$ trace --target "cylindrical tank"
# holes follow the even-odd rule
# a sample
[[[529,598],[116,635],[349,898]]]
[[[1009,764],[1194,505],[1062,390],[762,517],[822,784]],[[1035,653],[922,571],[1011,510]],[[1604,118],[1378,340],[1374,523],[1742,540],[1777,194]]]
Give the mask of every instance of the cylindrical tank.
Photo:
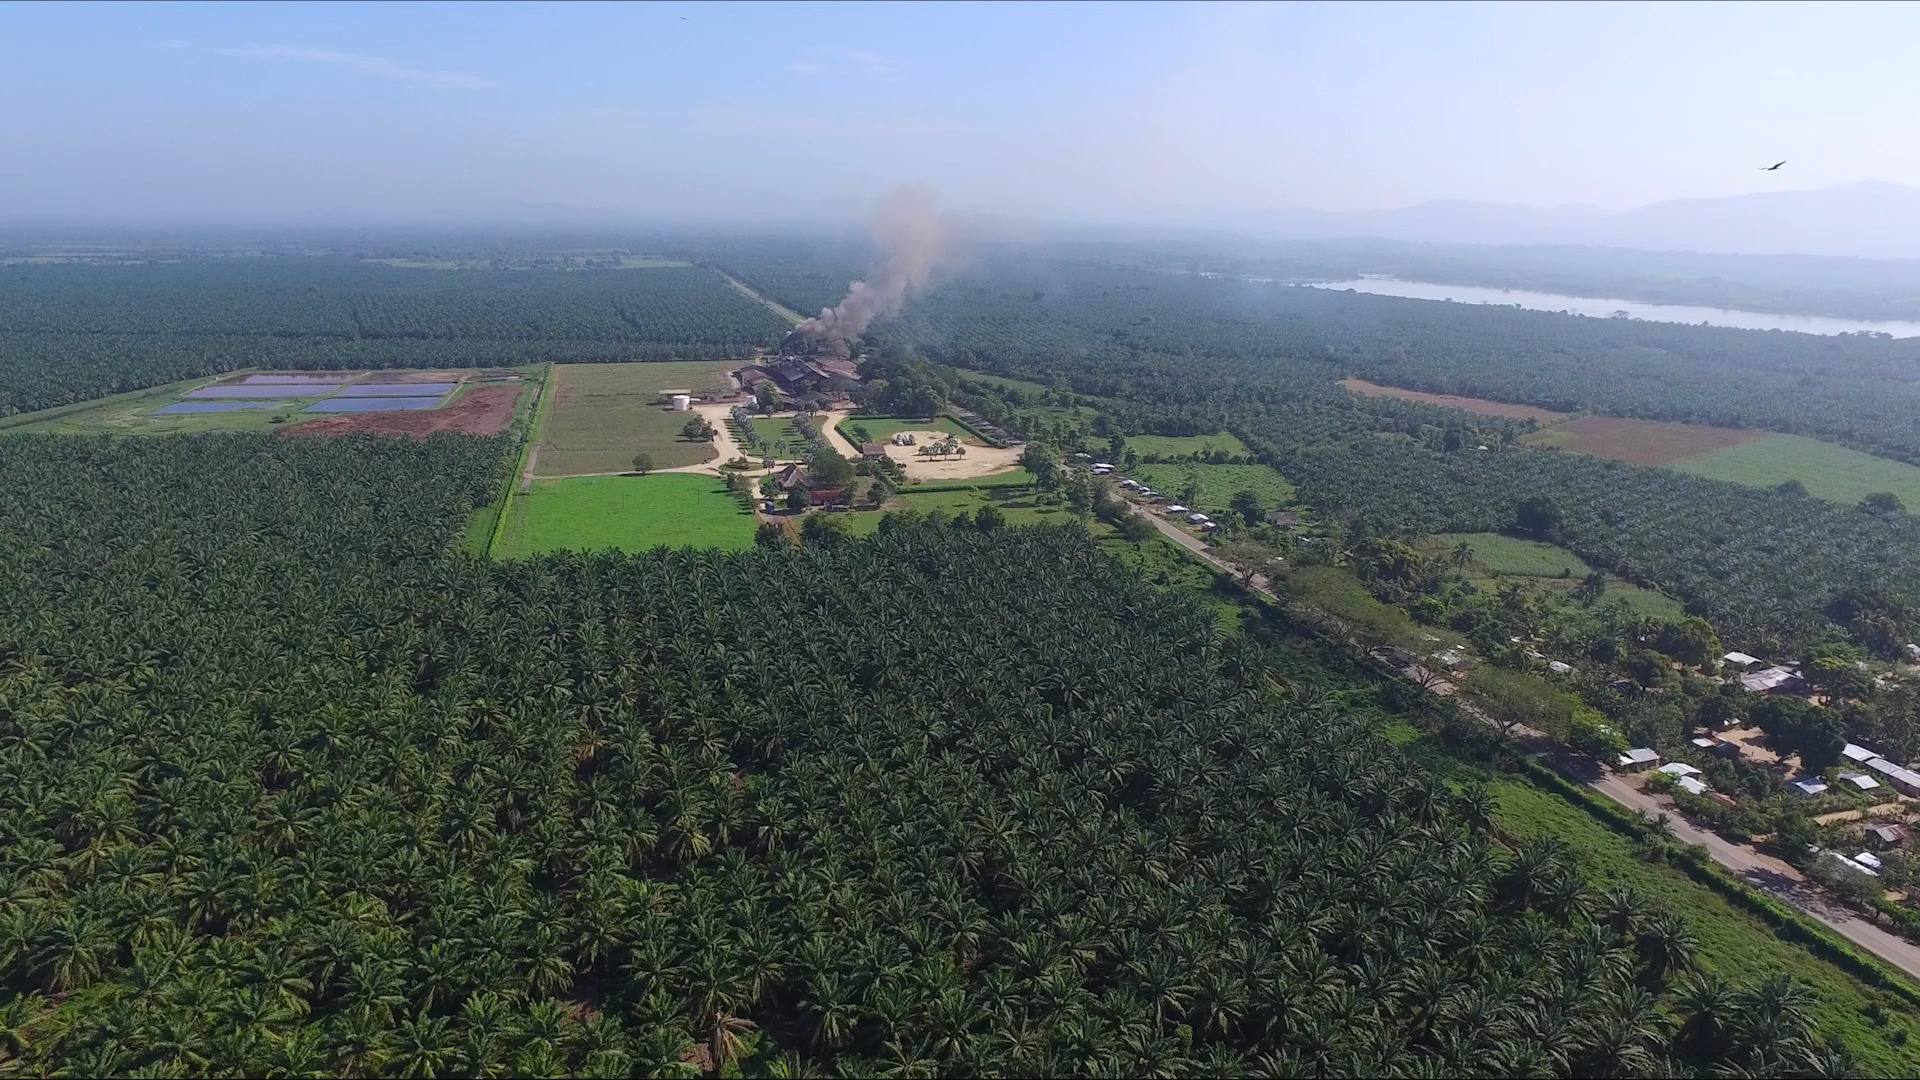
[[[671,399],[673,411],[689,411],[691,404],[691,399],[689,395],[681,394],[671,396]]]

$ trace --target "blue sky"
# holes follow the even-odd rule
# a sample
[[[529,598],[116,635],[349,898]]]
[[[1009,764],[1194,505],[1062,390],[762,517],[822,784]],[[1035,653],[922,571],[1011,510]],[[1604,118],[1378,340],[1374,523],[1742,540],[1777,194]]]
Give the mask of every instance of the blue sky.
[[[1294,5],[660,5],[4,5],[0,24],[0,218],[381,220],[485,215],[512,204],[563,204],[647,221],[801,221],[860,216],[879,192],[903,182],[930,183],[952,207],[1019,217],[1091,221],[1212,222],[1289,207],[1358,210],[1453,198],[1624,207],[1661,199],[1882,179],[1920,187],[1919,8],[1910,6]],[[1756,167],[1783,157],[1789,169],[1762,175]]]

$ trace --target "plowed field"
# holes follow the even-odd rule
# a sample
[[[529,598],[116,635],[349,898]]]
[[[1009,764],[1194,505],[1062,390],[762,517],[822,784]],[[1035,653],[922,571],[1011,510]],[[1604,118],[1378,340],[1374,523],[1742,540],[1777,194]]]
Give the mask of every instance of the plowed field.
[[[341,415],[305,422],[282,429],[289,434],[333,436],[366,433],[399,436],[422,437],[435,432],[451,432],[486,435],[496,434],[512,422],[516,401],[525,384],[476,388],[452,404],[441,408],[415,412],[386,412]]]
[[[1524,441],[1532,445],[1557,447],[1566,451],[1604,457],[1639,465],[1656,466],[1669,464],[1713,451],[1765,438],[1770,434],[1764,431],[1600,416],[1587,416],[1566,424],[1557,425],[1525,437]]]
[[[1448,407],[1482,415],[1519,419],[1533,419],[1542,424],[1550,424],[1566,418],[1567,414],[1535,407],[1453,395],[1428,393],[1375,384],[1365,380],[1349,378],[1341,381],[1341,385],[1351,392],[1366,396],[1387,397]]]

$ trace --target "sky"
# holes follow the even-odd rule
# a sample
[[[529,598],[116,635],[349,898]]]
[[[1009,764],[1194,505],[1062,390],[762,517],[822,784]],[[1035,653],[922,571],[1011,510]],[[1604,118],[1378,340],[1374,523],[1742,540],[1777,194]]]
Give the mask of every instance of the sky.
[[[384,222],[584,212],[636,222],[767,223],[854,218],[900,183],[930,184],[953,209],[1027,220],[1156,224],[1227,221],[1295,208],[1366,211],[1446,198],[1622,209],[1663,199],[1795,189],[1874,179],[1920,187],[1919,5],[992,4],[90,5],[0,4],[0,220]]]

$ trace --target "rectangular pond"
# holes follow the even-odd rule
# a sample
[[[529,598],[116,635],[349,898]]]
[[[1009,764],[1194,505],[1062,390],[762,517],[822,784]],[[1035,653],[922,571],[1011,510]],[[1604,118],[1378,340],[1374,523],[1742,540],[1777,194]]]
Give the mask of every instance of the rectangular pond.
[[[335,389],[340,385],[336,382],[324,384],[302,384],[296,389],[287,385],[253,385],[239,384],[203,387],[189,392],[183,396],[190,399],[236,399],[284,397],[291,393],[310,394],[325,393]]]
[[[216,413],[240,410],[277,408],[288,406],[289,402],[274,400],[276,401],[183,401],[174,403],[155,410],[153,415],[171,415]]]
[[[419,397],[352,398],[335,397],[310,405],[301,411],[309,413],[352,413],[382,411],[422,410],[432,408],[439,404],[439,398]]]
[[[456,384],[451,382],[426,383],[358,384],[346,386],[335,397],[390,397],[441,396],[452,390]]]
[[[336,374],[283,374],[255,374],[246,376],[241,383],[247,385],[283,385],[293,387],[316,385],[320,390],[338,385],[343,381],[344,376]]]

